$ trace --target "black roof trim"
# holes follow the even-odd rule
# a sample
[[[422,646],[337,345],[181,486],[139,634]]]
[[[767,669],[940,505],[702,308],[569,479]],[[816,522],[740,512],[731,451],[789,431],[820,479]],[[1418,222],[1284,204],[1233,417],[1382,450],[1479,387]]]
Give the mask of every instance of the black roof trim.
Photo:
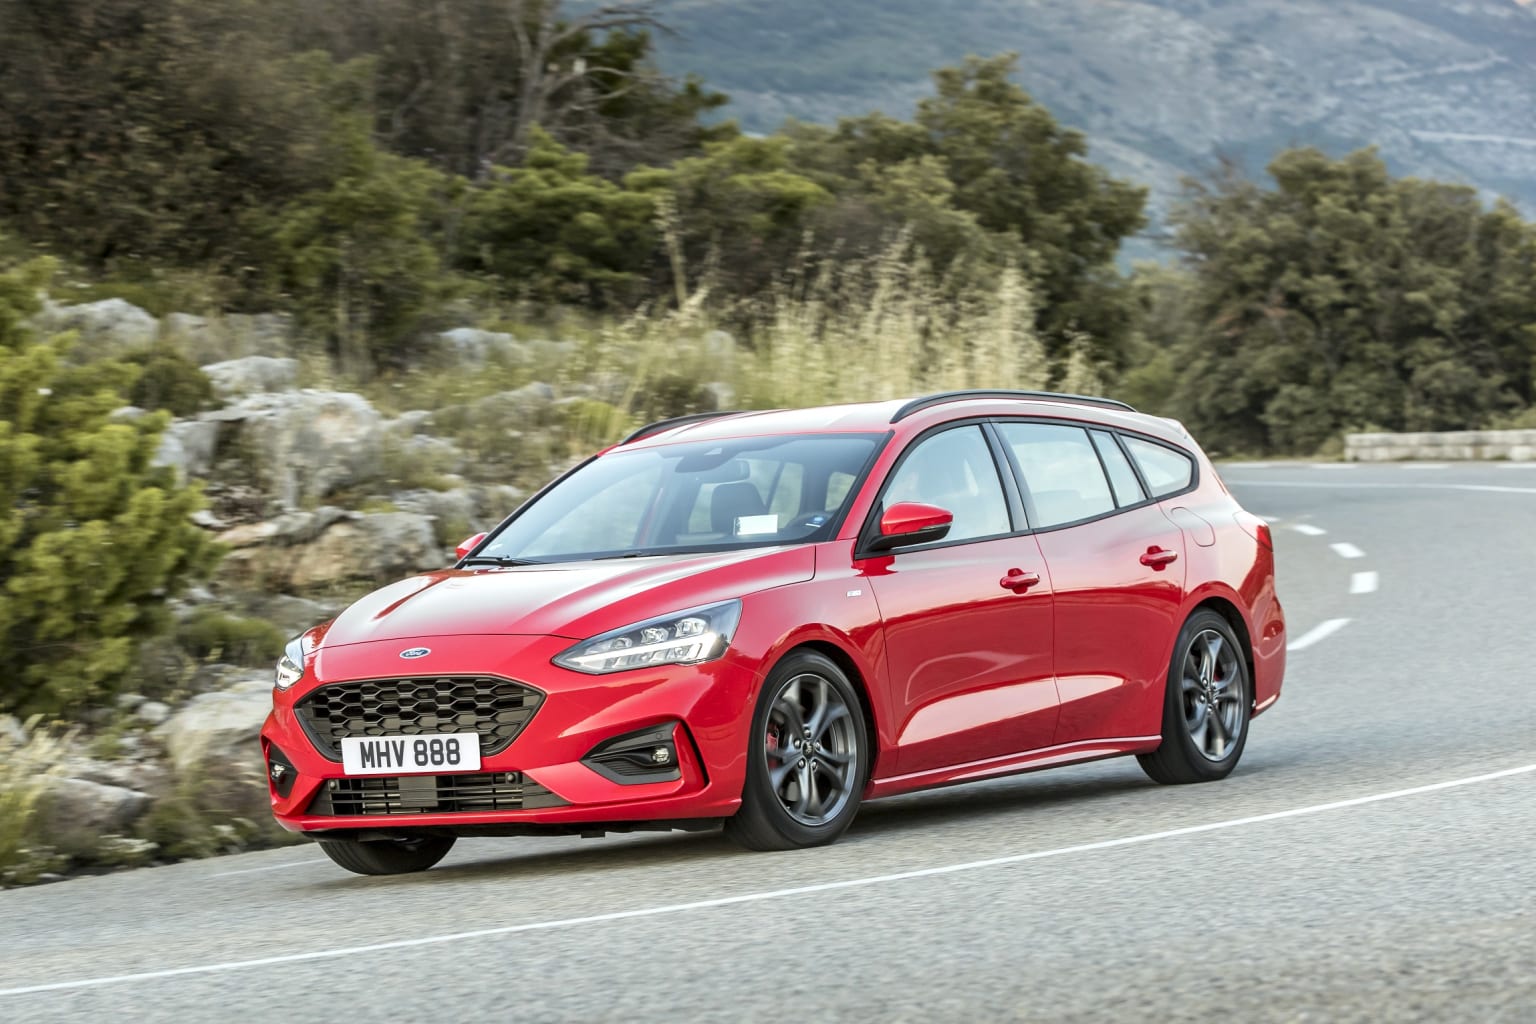
[[[1051,392],[1022,390],[961,390],[934,394],[913,399],[901,406],[892,416],[890,422],[895,423],[917,412],[932,406],[954,401],[974,399],[1032,399],[1069,402],[1135,412],[1134,407],[1124,402],[1110,398]]]
[[[696,413],[674,417],[653,422],[639,428],[618,442],[621,446],[672,428],[720,417],[739,414],[739,410],[720,411]]]

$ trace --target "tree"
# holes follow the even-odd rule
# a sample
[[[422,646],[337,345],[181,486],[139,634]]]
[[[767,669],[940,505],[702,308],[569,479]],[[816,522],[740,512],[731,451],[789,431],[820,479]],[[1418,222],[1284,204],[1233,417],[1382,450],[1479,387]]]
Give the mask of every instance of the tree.
[[[654,194],[623,188],[587,173],[587,157],[566,149],[537,126],[530,136],[530,150],[521,167],[503,169],[475,192],[468,206],[460,266],[491,277],[504,292],[544,302],[567,302],[599,307],[631,307],[639,301],[656,248]]]
[[[1268,167],[1276,187],[1264,189],[1227,168],[1209,183],[1193,183],[1174,220],[1186,265],[1195,278],[1190,338],[1181,346],[1182,378],[1174,399],[1176,411],[1216,447],[1231,451],[1310,451],[1342,430],[1364,428],[1426,430],[1475,428],[1510,408],[1532,404],[1536,351],[1536,233],[1507,203],[1485,208],[1471,188],[1409,178],[1394,179],[1372,149],[1333,159],[1314,148],[1284,151]]]
[[[615,179],[639,163],[665,163],[698,150],[704,141],[735,129],[703,126],[699,118],[727,100],[692,78],[676,84],[654,68],[652,32],[661,29],[653,2],[618,3],[566,12],[556,0],[315,0],[298,10],[291,47],[298,49],[319,45],[341,61],[370,57],[375,67],[373,102],[377,136],[391,151],[432,161],[438,168],[478,180],[491,178],[497,167],[518,165],[530,151],[535,126],[588,155],[596,172]]]
[[[952,191],[948,206],[970,216],[984,230],[1016,240],[1032,255],[1031,268],[1040,295],[1039,324],[1053,356],[1064,356],[1073,330],[1091,336],[1097,358],[1122,362],[1123,341],[1131,324],[1130,303],[1113,262],[1123,238],[1142,228],[1145,189],[1116,180],[1086,159],[1086,141],[1081,133],[1062,126],[1011,79],[1018,56],[1006,54],[991,58],[969,57],[960,65],[934,71],[935,95],[921,99],[913,122],[903,122],[879,113],[842,120],[806,165],[845,178],[854,176],[851,169],[872,167],[877,173],[925,160],[942,169]]]
[[[202,505],[199,492],[176,483],[170,470],[151,466],[167,414],[147,414],[134,419],[113,418],[136,374],[134,367],[116,361],[69,369],[60,363],[60,350],[68,339],[38,340],[25,322],[37,309],[36,291],[47,277],[47,267],[33,266],[0,274],[0,581],[0,635],[9,656],[8,671],[0,682],[0,710],[27,713],[75,710],[108,696],[128,678],[139,643],[167,626],[165,603],[189,578],[210,566],[215,551],[188,516]]]

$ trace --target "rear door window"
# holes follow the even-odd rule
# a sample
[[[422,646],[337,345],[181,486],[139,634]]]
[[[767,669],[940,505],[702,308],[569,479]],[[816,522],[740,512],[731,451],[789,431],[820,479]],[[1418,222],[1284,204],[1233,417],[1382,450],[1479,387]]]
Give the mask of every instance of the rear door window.
[[[1116,503],[1099,457],[1087,431],[1079,427],[1042,423],[1000,422],[997,428],[1018,464],[1025,487],[1033,505],[1031,525],[1037,528],[1047,528],[1099,516],[1116,510]]]
[[[1127,448],[1141,470],[1142,475],[1154,496],[1163,497],[1186,489],[1193,480],[1194,462],[1185,454],[1160,444],[1129,436],[1124,436]]]

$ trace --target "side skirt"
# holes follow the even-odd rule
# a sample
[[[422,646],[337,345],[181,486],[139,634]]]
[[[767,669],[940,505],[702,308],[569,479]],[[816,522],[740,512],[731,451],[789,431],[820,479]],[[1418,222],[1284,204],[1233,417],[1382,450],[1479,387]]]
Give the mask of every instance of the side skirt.
[[[1100,759],[1150,752],[1161,744],[1160,735],[1081,741],[937,769],[871,780],[866,787],[865,800],[925,789],[1017,774]]]

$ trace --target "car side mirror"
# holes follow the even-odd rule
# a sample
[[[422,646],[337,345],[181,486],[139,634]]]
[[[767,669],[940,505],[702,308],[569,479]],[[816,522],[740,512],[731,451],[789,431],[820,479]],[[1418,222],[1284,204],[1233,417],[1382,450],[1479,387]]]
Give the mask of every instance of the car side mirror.
[[[461,560],[467,556],[484,541],[488,534],[485,531],[474,535],[461,542],[456,548],[456,559]]]
[[[937,506],[916,502],[898,502],[886,509],[880,518],[879,533],[869,545],[870,550],[883,551],[940,540],[946,536],[952,526],[953,516],[951,512]]]

